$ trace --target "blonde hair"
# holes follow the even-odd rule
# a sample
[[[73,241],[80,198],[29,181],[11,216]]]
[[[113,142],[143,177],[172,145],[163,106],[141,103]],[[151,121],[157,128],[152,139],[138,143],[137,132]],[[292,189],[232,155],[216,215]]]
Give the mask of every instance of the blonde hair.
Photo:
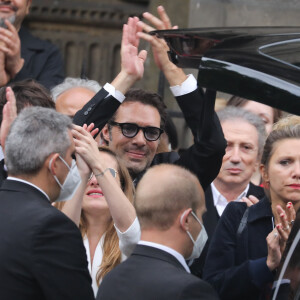
[[[106,230],[103,245],[103,255],[101,263],[97,272],[96,277],[97,285],[99,286],[101,279],[121,262],[121,252],[119,246],[119,241],[117,233],[115,229],[113,220],[111,219]],[[134,188],[132,181],[128,171],[124,164],[116,155],[112,150],[107,147],[103,146],[98,150],[109,154],[116,159],[118,166],[118,173],[120,178],[121,188],[124,193],[131,203],[133,202]],[[88,230],[88,224],[82,209],[79,227],[81,233],[83,238],[85,236]],[[61,210],[64,204],[63,202],[59,202],[56,207]]]

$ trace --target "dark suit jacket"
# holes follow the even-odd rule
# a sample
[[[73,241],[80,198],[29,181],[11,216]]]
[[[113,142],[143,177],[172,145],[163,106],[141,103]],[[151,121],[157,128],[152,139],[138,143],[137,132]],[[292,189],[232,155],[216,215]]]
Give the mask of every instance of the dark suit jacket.
[[[192,273],[198,277],[202,278],[202,274],[204,265],[206,258],[209,245],[211,239],[215,231],[218,222],[220,218],[214,203],[211,186],[210,186],[205,190],[206,211],[203,216],[203,223],[208,235],[208,240],[204,248],[200,257],[194,261],[190,268]],[[261,199],[265,196],[263,188],[255,185],[250,182],[249,189],[246,196],[252,195],[260,199]]]
[[[215,178],[219,172],[222,163],[222,159],[225,152],[226,143],[220,123],[218,118],[214,111],[215,97],[215,92],[208,89],[204,95],[203,90],[199,88],[188,94],[175,98],[182,111],[186,121],[194,136],[194,144],[179,157],[171,152],[157,154],[154,158],[152,165],[163,163],[174,163],[182,166],[188,169],[197,175],[202,186],[205,190]],[[101,130],[119,107],[120,102],[111,96],[105,98],[108,94],[103,88],[79,111],[75,115],[73,120],[75,124],[80,125],[93,123]],[[143,173],[136,177],[137,182],[142,177]]]
[[[168,253],[159,249],[142,245],[137,245],[133,253],[129,258],[114,269],[105,277],[100,285],[97,297],[100,300],[115,300],[120,299],[124,300],[128,299],[132,300],[139,299],[147,300],[186,299],[203,299],[207,300],[212,299],[218,299],[216,293],[208,284],[187,272],[177,259]]]
[[[63,61],[58,48],[49,42],[45,41],[33,36],[29,31],[22,26],[19,32],[19,35],[21,43],[21,56],[25,61],[24,66],[12,81],[13,82],[19,81],[25,79],[31,78],[36,80],[43,85],[49,89],[53,87],[63,81],[64,77]]]
[[[4,160],[3,158],[0,162],[0,188],[2,184],[2,183],[7,177],[7,173],[5,169],[4,168]]]
[[[52,206],[44,194],[35,188],[27,184],[12,180],[5,180],[0,190],[0,267],[0,282],[1,300],[11,300],[20,299],[24,300],[47,299],[81,299],[94,299],[91,283],[91,279],[88,271],[86,254],[81,235],[75,224],[62,213]]]
[[[241,219],[247,207],[245,203],[236,202],[232,202],[228,204],[219,221],[209,247],[206,262],[204,268],[204,279],[211,283],[215,287],[219,294],[221,299],[232,300],[236,299],[251,300],[265,299],[265,293],[271,286],[273,279],[273,275],[266,265],[266,260],[268,251],[267,247],[266,238],[273,229],[272,222],[272,213],[270,201],[265,197],[256,204],[249,208],[247,222],[243,231],[239,234],[237,233]]]

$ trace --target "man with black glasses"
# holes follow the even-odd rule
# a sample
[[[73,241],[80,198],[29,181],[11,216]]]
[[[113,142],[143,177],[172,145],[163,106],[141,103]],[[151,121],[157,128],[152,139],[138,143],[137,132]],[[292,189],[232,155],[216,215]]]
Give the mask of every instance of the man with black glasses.
[[[157,63],[163,72],[170,85],[174,95],[194,136],[195,143],[180,157],[174,152],[156,154],[159,143],[159,139],[164,127],[165,119],[165,106],[158,95],[140,90],[128,90],[136,81],[142,77],[143,71],[137,69],[138,63],[132,71],[124,73],[123,69],[128,63],[127,54],[121,47],[121,71],[113,82],[104,86],[74,117],[74,122],[79,125],[94,123],[97,128],[102,129],[103,136],[109,146],[126,164],[136,184],[149,166],[161,163],[175,163],[189,169],[197,175],[204,189],[213,181],[219,171],[225,151],[226,143],[219,121],[214,111],[215,92],[209,91],[204,94],[201,88],[197,88],[197,83],[193,75],[188,76],[168,59],[167,51],[168,49],[164,41],[141,32],[144,23],[139,22],[138,18],[132,18],[130,22],[130,39],[137,39],[134,45],[138,45],[139,38],[143,38],[150,42],[155,53]],[[166,17],[165,11],[160,9],[159,13],[162,20]],[[151,15],[150,21],[154,17],[155,21],[165,22]],[[146,57],[142,55],[137,63]],[[138,53],[137,47],[131,51]],[[139,77],[135,75],[138,71]]]

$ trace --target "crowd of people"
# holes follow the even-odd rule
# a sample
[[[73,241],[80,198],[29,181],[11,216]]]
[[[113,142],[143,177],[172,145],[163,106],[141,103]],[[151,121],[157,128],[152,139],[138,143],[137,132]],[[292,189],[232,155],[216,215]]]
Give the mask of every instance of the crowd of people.
[[[59,52],[53,45],[35,38],[21,25],[30,8],[31,0],[0,0],[0,82],[0,160],[0,251],[1,299],[260,299],[270,299],[279,281],[281,299],[298,299],[300,265],[297,256],[281,284],[279,274],[299,229],[300,187],[300,118],[295,116],[283,118],[281,112],[265,105],[234,96],[224,109],[215,112],[216,91],[201,88],[192,74],[188,75],[169,60],[167,43],[147,33],[155,29],[174,29],[167,14],[162,6],[157,7],[158,17],[147,12],[143,14],[144,22],[132,16],[123,27],[120,71],[113,81],[103,85],[88,79],[64,78]],[[141,38],[150,44],[158,67],[163,73],[193,135],[193,145],[179,154],[168,147],[171,137],[167,126],[170,122],[164,102],[158,94],[133,87],[143,77],[147,51],[138,49]]]

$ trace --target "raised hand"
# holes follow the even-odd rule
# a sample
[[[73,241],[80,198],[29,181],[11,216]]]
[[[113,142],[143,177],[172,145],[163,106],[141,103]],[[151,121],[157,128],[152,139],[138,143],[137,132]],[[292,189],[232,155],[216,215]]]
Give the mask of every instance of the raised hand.
[[[121,47],[121,71],[111,84],[118,90],[124,94],[125,94],[130,87],[138,80],[142,78],[144,73],[144,63],[147,57],[147,50],[141,50],[140,53],[138,49],[139,43],[139,38],[136,33],[141,30],[137,26],[139,19],[136,17],[128,19],[128,23],[123,25],[123,31]]]
[[[17,115],[16,99],[12,89],[8,86],[6,89],[6,97],[7,103],[4,105],[3,110],[3,116],[0,131],[0,140],[3,151],[5,148],[5,141],[10,129],[12,123],[16,117]]]
[[[157,10],[158,12],[159,18],[147,12],[144,13],[143,16],[152,26],[148,25],[142,21],[138,22],[137,26],[145,32],[137,32],[137,36],[147,41],[151,44],[155,62],[156,64],[164,73],[171,86],[177,85],[182,83],[186,78],[186,76],[184,72],[170,61],[168,55],[169,48],[164,40],[148,34],[149,32],[154,30],[177,29],[177,26],[172,26],[169,18],[166,12],[162,6],[158,6]]]
[[[5,68],[5,54],[0,49],[0,87],[2,87],[6,85],[10,80],[10,76],[7,72]],[[0,42],[0,48],[2,43],[3,42]]]
[[[296,214],[295,210],[291,202],[288,202],[285,210],[279,205],[276,206],[276,212],[279,217],[280,221],[280,223],[276,224],[276,228],[280,236],[279,242],[280,246],[280,250],[282,254],[284,250],[294,221]]]
[[[275,227],[271,233],[270,232],[266,239],[268,248],[268,254],[266,263],[269,269],[272,271],[278,267],[279,266],[282,254],[280,250],[280,244],[279,246],[280,237],[276,227]]]
[[[92,134],[86,129],[88,128],[85,124],[85,128],[75,125],[73,125],[72,133],[74,140],[76,153],[79,154],[90,168],[90,169],[94,169],[93,168],[99,158],[99,152],[98,148],[97,143],[93,138]],[[90,131],[90,127],[89,125],[89,129]]]
[[[4,21],[8,29],[0,28],[0,51],[5,54],[5,68],[10,77],[14,78],[16,75],[22,68],[24,64],[24,59],[21,58],[21,44],[18,33],[15,27],[7,20]]]

